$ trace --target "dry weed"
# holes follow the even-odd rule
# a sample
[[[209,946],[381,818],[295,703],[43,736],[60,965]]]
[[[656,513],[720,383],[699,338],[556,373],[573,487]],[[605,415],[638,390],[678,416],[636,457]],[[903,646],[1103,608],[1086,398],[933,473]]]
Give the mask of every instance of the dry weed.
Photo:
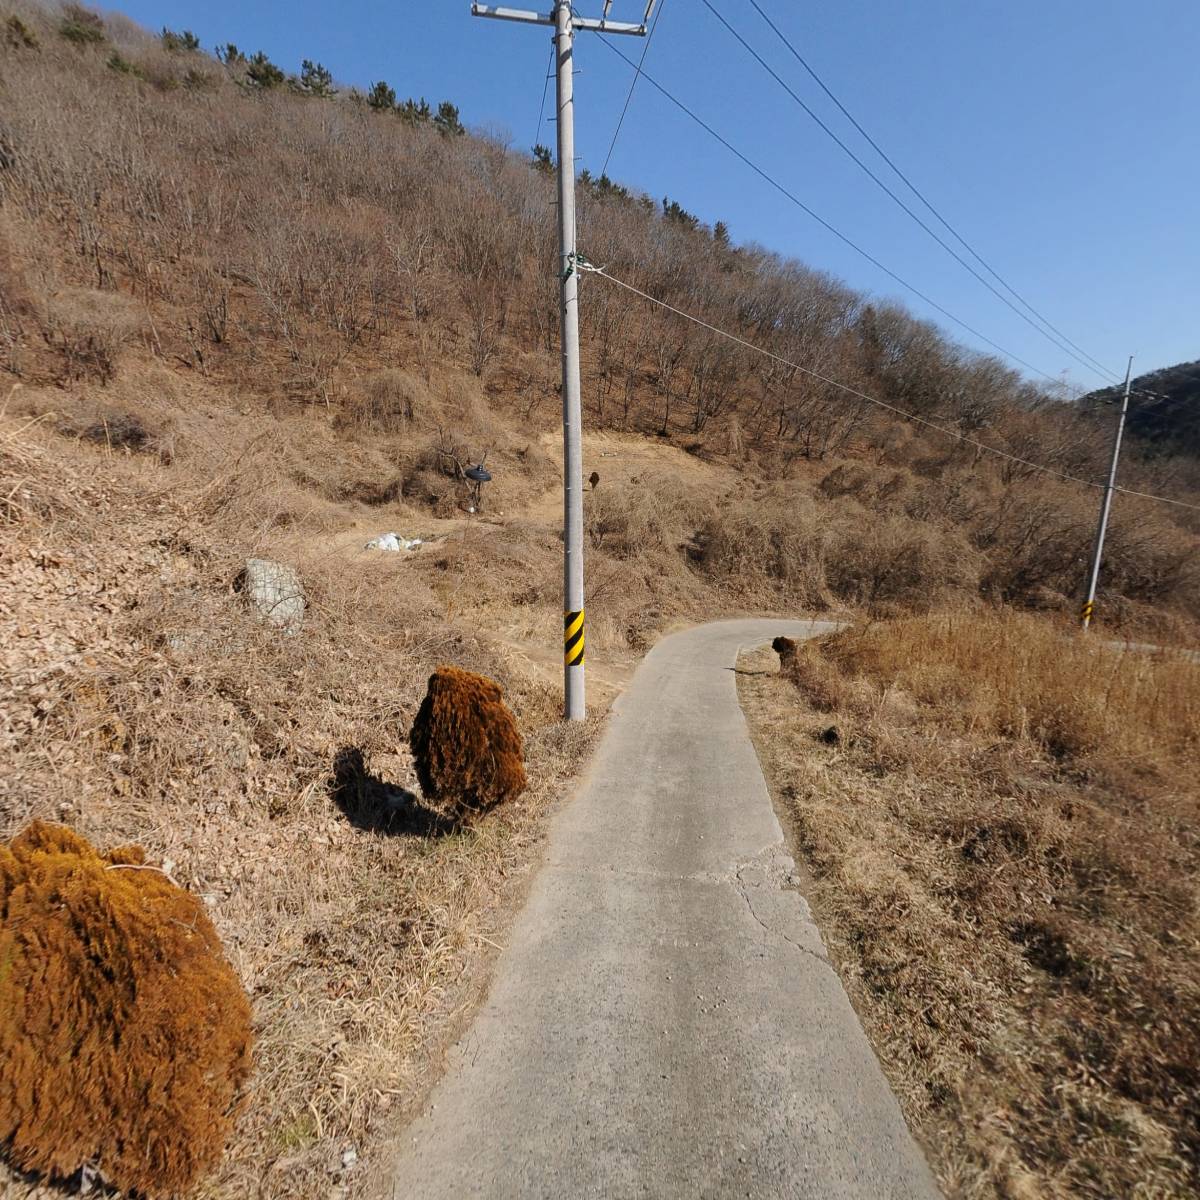
[[[130,298],[116,293],[79,288],[65,290],[47,300],[44,323],[45,339],[61,354],[63,378],[67,383],[90,377],[106,385],[115,374],[122,349],[144,326],[144,316],[139,306]]]
[[[796,656],[808,665],[788,676],[741,675],[743,699],[779,804],[813,877],[812,896],[845,979],[911,1121],[950,1197],[1192,1195],[1200,1182],[1200,1133],[1194,1100],[1200,1080],[1200,1002],[1196,879],[1200,861],[1200,667],[1178,656],[1124,653],[1065,631],[1043,618],[979,612],[881,623],[843,632]],[[832,745],[819,740],[832,711],[843,735]]]

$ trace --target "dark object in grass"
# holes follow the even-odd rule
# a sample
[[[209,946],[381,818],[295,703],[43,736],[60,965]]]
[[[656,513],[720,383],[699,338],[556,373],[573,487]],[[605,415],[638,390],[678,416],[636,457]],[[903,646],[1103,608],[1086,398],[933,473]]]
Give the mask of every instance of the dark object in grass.
[[[128,413],[111,413],[102,416],[84,428],[80,435],[83,440],[117,449],[127,449],[133,451],[141,451],[146,447],[151,437],[151,433],[139,416]]]
[[[772,642],[772,649],[779,655],[781,668],[785,668],[796,658],[798,643],[793,639],[783,636],[777,636]]]

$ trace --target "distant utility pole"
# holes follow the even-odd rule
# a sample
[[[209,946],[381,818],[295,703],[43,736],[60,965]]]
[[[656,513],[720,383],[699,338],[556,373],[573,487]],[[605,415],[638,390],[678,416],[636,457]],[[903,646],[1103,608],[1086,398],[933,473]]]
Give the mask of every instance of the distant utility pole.
[[[575,14],[570,3],[556,0],[550,13],[544,14],[473,2],[472,15],[555,27],[557,74],[557,125],[560,256],[559,260],[564,462],[564,716],[574,722],[585,718],[584,611],[581,415],[578,300],[579,273],[576,260],[573,53],[574,33],[579,29],[605,33],[645,36],[657,0],[647,0],[641,24],[616,23],[608,18],[614,0],[604,0],[602,17],[591,20]]]
[[[1122,438],[1130,397],[1133,355],[1129,357],[1123,399],[1113,445],[1109,475],[1103,496],[1093,558],[1086,597],[1081,610],[1081,624],[1084,631],[1089,628],[1093,612],[1104,543],[1113,495],[1115,489]]]

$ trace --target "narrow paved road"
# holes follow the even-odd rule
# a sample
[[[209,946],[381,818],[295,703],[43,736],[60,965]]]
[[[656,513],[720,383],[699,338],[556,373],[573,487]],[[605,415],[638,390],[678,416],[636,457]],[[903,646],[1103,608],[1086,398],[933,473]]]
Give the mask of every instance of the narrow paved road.
[[[618,705],[582,789],[554,821],[547,857],[501,959],[491,991],[421,1116],[406,1131],[394,1178],[394,1196],[414,1200],[528,1198],[718,1197],[931,1200],[938,1194],[835,973],[802,896],[787,882],[793,869],[738,702],[733,667],[740,648],[761,644],[780,632],[804,638],[833,628],[820,623],[749,620],[711,624],[665,639],[647,656]]]

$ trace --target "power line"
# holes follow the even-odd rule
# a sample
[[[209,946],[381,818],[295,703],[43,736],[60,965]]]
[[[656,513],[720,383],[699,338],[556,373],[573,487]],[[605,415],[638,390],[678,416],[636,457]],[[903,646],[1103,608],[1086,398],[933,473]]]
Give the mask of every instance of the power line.
[[[542,127],[549,82],[553,75],[552,68],[554,64],[554,45],[552,40],[549,59],[546,71],[537,124],[537,130],[534,141],[535,147],[541,144]]]
[[[633,80],[632,79],[622,112],[614,132],[601,174],[606,175],[624,120],[629,109],[635,87],[642,70],[649,48],[666,2],[666,0],[661,0],[654,17],[652,25],[643,47]]]
[[[1090,488],[1103,489],[1105,484],[1071,475],[1043,464],[1027,460],[893,405],[757,345],[674,306],[608,273],[606,269],[590,265],[577,257],[576,264],[579,270],[601,277],[653,304],[746,349],[796,370],[816,380],[868,403],[978,449],[1039,472]],[[1129,495],[1199,511],[1200,505],[1117,486],[1115,490]]]
[[[954,323],[1001,354],[1036,374],[1055,383],[1061,382],[1057,377],[1041,369],[1000,345],[941,305],[888,267],[819,215],[786,187],[744,154],[643,69],[640,76],[747,166],[825,229],[897,283]],[[601,43],[632,68],[637,69],[635,64],[611,42],[606,39]]]
[[[702,1],[719,22],[787,93],[791,98],[818,126],[871,180],[960,265],[1030,327],[1053,343],[1057,348],[1091,372],[1103,375],[1094,364],[1082,357],[1062,341],[1046,331],[1017,306],[949,244],[888,186],[788,84],[725,18],[709,0]]]
[[[1086,359],[1090,369],[1115,381],[1114,372],[1085,351],[1042,314],[996,271],[950,223],[849,111],[775,23],[755,0],[749,0],[752,6],[806,71],[853,126],[891,169],[937,220],[1000,285],[1050,331]]]

